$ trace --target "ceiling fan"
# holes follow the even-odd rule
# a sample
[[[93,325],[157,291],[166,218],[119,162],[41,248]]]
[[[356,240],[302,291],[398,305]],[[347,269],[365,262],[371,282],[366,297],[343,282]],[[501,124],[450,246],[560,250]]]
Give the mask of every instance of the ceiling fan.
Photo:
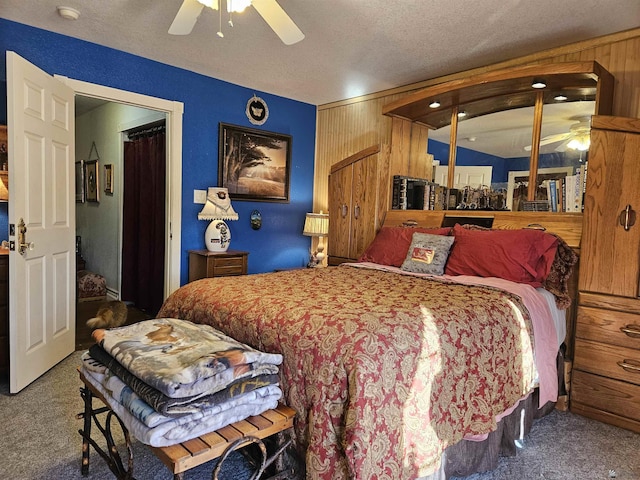
[[[582,151],[588,150],[590,143],[590,122],[588,118],[575,123],[570,126],[569,132],[551,135],[542,138],[540,142],[540,146],[548,145],[554,143],[563,142],[555,148],[556,151],[561,152],[565,151],[567,148]],[[523,148],[527,151],[531,151],[531,144]]]
[[[276,0],[226,0],[228,13],[243,11],[249,5],[253,6],[256,10],[279,37],[285,45],[292,45],[302,40],[305,36]],[[174,35],[188,35],[192,30],[205,5],[215,10],[219,9],[222,16],[221,4],[223,0],[184,0],[178,12],[169,29],[168,33]],[[217,36],[223,37],[221,29]],[[233,26],[231,19],[228,25]]]

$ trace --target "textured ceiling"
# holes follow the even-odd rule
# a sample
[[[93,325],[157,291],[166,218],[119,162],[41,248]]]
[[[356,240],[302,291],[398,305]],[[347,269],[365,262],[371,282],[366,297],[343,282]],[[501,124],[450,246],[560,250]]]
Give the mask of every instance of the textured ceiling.
[[[279,0],[280,4],[305,34],[305,40],[291,46],[285,46],[252,7],[235,16],[233,30],[223,24],[224,39],[216,37],[219,19],[216,12],[206,8],[189,36],[170,36],[167,31],[183,0],[0,0],[0,16],[4,18],[121,50],[258,90],[318,105],[408,84],[640,26],[640,0],[480,0]],[[70,6],[82,12],[78,21],[63,20],[56,12],[56,5]]]

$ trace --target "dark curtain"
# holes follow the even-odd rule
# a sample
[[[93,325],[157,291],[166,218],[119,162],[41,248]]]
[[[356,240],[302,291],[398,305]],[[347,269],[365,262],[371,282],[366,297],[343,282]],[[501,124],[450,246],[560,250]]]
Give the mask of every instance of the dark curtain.
[[[135,306],[155,316],[162,305],[164,286],[165,228],[165,178],[166,174],[165,139],[165,132],[163,128],[135,134],[128,133],[130,140],[124,143],[124,195],[122,266],[122,300],[134,302]]]

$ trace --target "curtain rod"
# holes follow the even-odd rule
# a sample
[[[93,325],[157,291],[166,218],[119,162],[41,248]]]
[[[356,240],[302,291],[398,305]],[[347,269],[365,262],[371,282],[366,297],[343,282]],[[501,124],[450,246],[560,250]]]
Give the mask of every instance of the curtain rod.
[[[165,120],[161,120],[159,123],[149,124],[143,126],[130,129],[126,131],[129,138],[134,138],[143,136],[147,135],[151,135],[165,130],[166,128],[165,124]]]

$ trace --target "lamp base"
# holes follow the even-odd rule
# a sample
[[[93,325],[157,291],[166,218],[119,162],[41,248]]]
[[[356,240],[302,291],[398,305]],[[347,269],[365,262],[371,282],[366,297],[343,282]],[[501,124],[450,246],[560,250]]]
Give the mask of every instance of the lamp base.
[[[208,251],[213,252],[226,252],[230,246],[231,236],[230,230],[226,223],[222,220],[212,220],[210,223],[205,232],[205,245]]]

